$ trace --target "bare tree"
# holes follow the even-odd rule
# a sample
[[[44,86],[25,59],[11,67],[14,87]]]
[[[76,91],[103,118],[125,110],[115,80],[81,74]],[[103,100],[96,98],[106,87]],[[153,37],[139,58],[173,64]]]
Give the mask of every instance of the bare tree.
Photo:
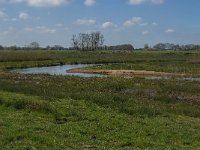
[[[4,48],[1,44],[0,46],[0,50],[3,50]]]
[[[91,50],[94,50],[95,48],[95,32],[92,32],[90,35],[90,40]]]
[[[39,43],[35,42],[31,42],[29,45],[29,48],[35,49],[39,48]]]
[[[78,49],[78,40],[75,34],[74,36],[73,34],[72,39],[72,46],[75,48],[73,49]]]
[[[103,45],[104,41],[104,36],[99,32],[94,32],[90,33],[79,33],[78,35],[78,39],[75,34],[74,36],[73,34],[72,40],[72,44],[74,48],[77,48],[83,50],[94,50],[98,49]]]
[[[144,49],[149,49],[149,45],[147,43],[145,44],[144,45]]]
[[[78,40],[78,45],[81,50],[84,50],[84,37],[82,33],[79,33]]]
[[[100,46],[103,46],[104,42],[104,37],[102,33],[100,36]]]

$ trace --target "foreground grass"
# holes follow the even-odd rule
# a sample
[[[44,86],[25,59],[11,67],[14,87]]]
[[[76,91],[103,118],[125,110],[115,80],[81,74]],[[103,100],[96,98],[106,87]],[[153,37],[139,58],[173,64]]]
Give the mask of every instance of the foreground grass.
[[[95,149],[192,149],[198,149],[200,145],[200,135],[198,131],[200,130],[200,113],[199,96],[200,84],[197,82],[185,81],[165,80],[161,81],[147,80],[140,78],[129,79],[119,78],[90,78],[68,77],[56,77],[44,75],[24,75],[4,73],[0,75],[0,113],[1,117],[0,122],[0,146],[4,149],[84,149],[92,148]]]

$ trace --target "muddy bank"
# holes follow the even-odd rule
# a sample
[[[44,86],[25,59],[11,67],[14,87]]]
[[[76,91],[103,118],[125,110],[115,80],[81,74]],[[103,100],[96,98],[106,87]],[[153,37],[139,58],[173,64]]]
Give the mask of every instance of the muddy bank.
[[[101,70],[89,69],[75,68],[77,69],[73,69],[67,70],[67,72],[72,73],[83,73],[100,74],[113,76],[122,77],[167,77],[184,78],[200,78],[200,74],[186,74],[174,73],[158,72],[153,71],[137,70]]]

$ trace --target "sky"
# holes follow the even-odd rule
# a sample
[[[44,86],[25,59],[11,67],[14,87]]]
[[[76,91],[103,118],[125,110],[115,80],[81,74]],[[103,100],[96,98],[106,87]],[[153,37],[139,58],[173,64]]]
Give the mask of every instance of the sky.
[[[73,34],[84,33],[88,33],[94,31],[100,31],[104,36],[106,45],[133,44],[135,48],[140,48],[147,44],[151,46],[161,42],[166,42],[180,44],[200,44],[200,21],[199,17],[200,13],[200,0],[0,0],[0,45],[7,46],[17,45],[18,46],[25,46],[32,42],[38,42],[43,47],[57,45],[67,47],[71,46],[71,38]]]

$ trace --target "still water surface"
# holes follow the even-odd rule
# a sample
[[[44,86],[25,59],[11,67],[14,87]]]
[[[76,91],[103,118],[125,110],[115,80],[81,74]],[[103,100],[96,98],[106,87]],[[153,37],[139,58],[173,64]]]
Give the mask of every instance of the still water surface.
[[[106,75],[84,73],[71,73],[67,72],[67,70],[79,68],[82,68],[91,66],[95,66],[98,64],[79,64],[75,65],[69,65],[57,66],[39,67],[29,68],[19,69],[15,69],[11,71],[14,72],[26,74],[41,74],[58,75],[68,75],[72,76],[89,77],[106,77]],[[171,79],[173,78],[165,77],[147,77],[144,79],[157,80],[167,79]],[[200,81],[200,78],[174,78],[177,80],[185,80],[196,81]]]
[[[13,72],[21,73],[26,74],[41,74],[58,75],[68,75],[73,76],[90,77],[103,77],[103,75],[97,74],[81,73],[68,73],[67,70],[79,68],[82,68],[91,66],[95,66],[95,64],[80,64],[76,65],[69,65],[57,66],[41,67],[28,68],[20,69],[14,69]]]

